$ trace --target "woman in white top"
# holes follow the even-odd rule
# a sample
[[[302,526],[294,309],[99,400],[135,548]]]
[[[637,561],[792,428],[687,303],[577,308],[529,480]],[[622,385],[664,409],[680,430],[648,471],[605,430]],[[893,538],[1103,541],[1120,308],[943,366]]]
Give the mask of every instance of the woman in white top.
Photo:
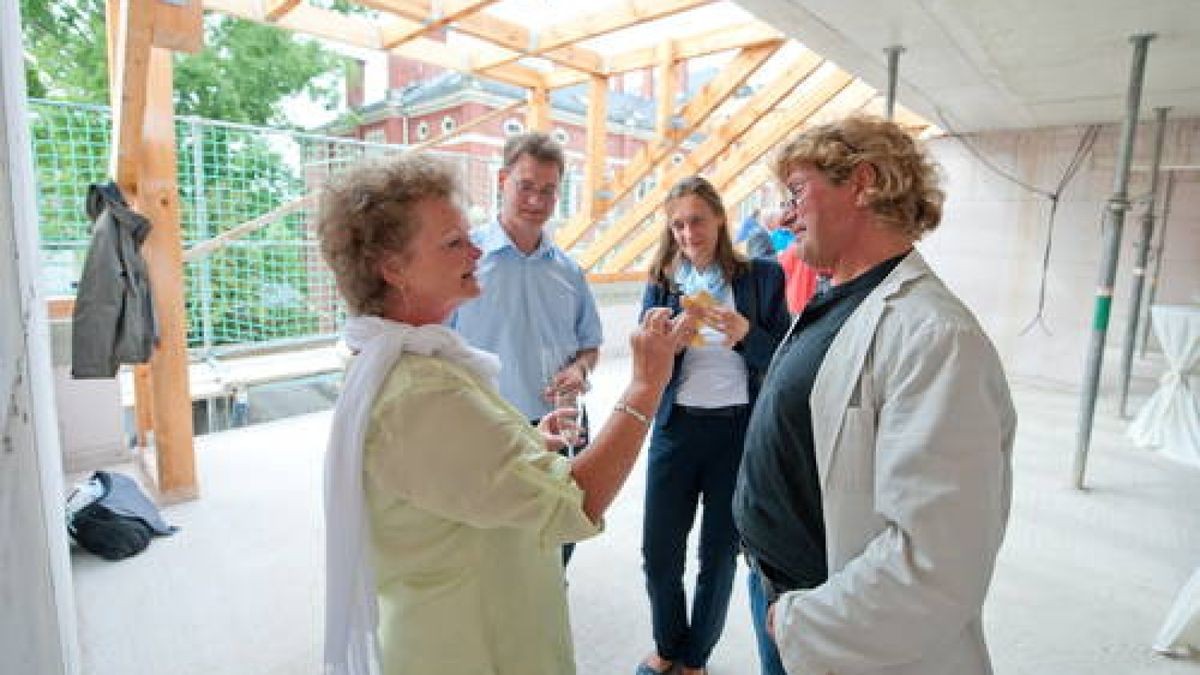
[[[637,675],[658,675],[680,666],[684,674],[701,673],[722,631],[736,568],[737,536],[730,508],[746,427],[761,379],[789,324],[783,272],[776,261],[764,258],[746,259],[734,251],[722,199],[708,180],[694,175],[675,184],[664,203],[668,222],[652,262],[642,305],[643,315],[654,308],[669,307],[682,327],[674,372],[657,409],[649,454],[642,547],[656,651],[636,666]],[[700,542],[700,566],[690,620],[682,580],[688,534],[702,498],[704,505]],[[694,297],[703,290],[716,301],[711,307],[682,310],[682,297]]]

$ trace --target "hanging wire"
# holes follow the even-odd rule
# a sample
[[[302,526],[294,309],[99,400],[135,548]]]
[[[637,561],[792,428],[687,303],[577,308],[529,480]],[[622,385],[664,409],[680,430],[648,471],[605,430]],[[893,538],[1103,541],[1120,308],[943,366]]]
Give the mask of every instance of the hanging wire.
[[[960,133],[954,130],[940,108],[936,112],[943,129],[986,167],[998,175],[1031,193],[1047,199],[1050,204],[1047,220],[1047,234],[1044,248],[1039,286],[1037,307],[1034,317],[1020,330],[1019,335],[1023,336],[1039,325],[1046,334],[1052,334],[1044,319],[1047,286],[1055,220],[1061,196],[1082,166],[1084,160],[1092,150],[1099,135],[1100,125],[1090,125],[1086,128],[1072,157],[1053,191],[1047,191],[1025,182],[998,166],[982,153]]]

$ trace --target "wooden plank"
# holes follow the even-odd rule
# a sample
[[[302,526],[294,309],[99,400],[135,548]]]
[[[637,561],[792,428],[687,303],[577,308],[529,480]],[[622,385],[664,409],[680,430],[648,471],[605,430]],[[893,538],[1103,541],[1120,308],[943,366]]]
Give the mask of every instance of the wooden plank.
[[[384,49],[384,35],[402,31],[413,25],[410,20],[390,17],[377,23],[361,17],[345,15],[302,3],[274,23],[269,22],[257,4],[248,0],[204,0],[204,8],[246,20],[273,25],[295,32],[369,49]],[[389,51],[398,55],[452,70],[472,73],[473,69],[468,53],[452,49],[443,43],[426,38],[419,38],[399,45]],[[533,69],[512,64],[507,66],[490,70],[487,75],[491,79],[523,87],[540,86],[544,83],[542,75]]]
[[[610,3],[602,9],[545,29],[539,36],[539,47],[546,51],[649,22],[710,4],[714,0],[627,0],[621,3]]]
[[[146,112],[146,95],[150,74],[150,56],[152,47],[154,0],[113,0],[114,10],[110,10],[109,17],[116,15],[116,24],[109,27],[110,44],[114,45],[110,53],[114,58],[111,96],[113,127],[110,173],[129,199],[136,195],[139,164],[139,145]]]
[[[450,24],[495,3],[499,0],[459,0],[451,2],[440,2],[436,8],[436,12],[431,6],[431,13],[427,21],[421,22],[414,22],[414,26],[404,31],[398,31],[385,38],[385,47],[389,48],[410,40],[443,30]]]
[[[300,198],[284,204],[272,210],[267,213],[231,228],[209,239],[194,245],[183,253],[182,260],[187,263],[194,263],[223,248],[231,242],[246,236],[299,210],[314,205],[317,199],[317,193],[310,193]]]
[[[671,129],[665,137],[666,143],[649,143],[643,146],[624,168],[610,181],[606,182],[600,189],[607,194],[608,204],[616,203],[626,195],[656,166],[699,128],[708,117],[737,91],[742,84],[777,52],[783,41],[778,41],[745,49],[691,99],[678,114],[681,124],[676,128]],[[586,235],[603,214],[598,212],[589,219],[574,215],[559,231],[555,239],[561,247],[568,248]],[[815,54],[811,58],[813,70],[821,61]]]
[[[147,94],[147,114],[143,129],[137,207],[154,225],[143,247],[154,299],[159,341],[150,362],[151,394],[158,492],[168,502],[194,498],[198,495],[194,455],[192,413],[188,384],[187,335],[179,195],[176,168],[177,164],[174,119],[171,51],[155,48],[151,55],[151,72]]]
[[[672,168],[654,189],[595,240],[576,260],[586,269],[593,267],[599,259],[634,233],[645,220],[654,214],[673,183],[685,177],[699,172],[704,167],[718,158],[753,127],[760,123],[760,118],[789,95],[804,80],[791,75],[791,69],[785,69],[784,74],[753,97],[719,129],[689,153],[682,163]],[[825,76],[811,93],[814,98],[831,97],[850,83],[852,78],[839,69]]]
[[[529,89],[529,108],[527,112],[527,121],[526,126],[527,130],[549,132],[551,120],[550,118],[551,112],[549,94],[549,90],[540,86]]]
[[[656,65],[656,81],[655,85],[656,101],[656,132],[659,138],[658,144],[667,144],[672,125],[672,119],[675,109],[675,98],[680,86],[681,77],[678,67],[679,63],[674,54],[674,46],[672,41],[668,39],[660,42],[658,46],[658,61]]]
[[[796,129],[820,113],[855,82],[853,76],[839,70],[826,76],[819,85],[804,94],[801,100],[791,107],[773,112],[768,119],[763,120],[742,137],[740,144],[710,173],[709,179],[720,192],[724,192],[732,181],[751,163],[757,160]],[[657,218],[655,223],[641,231],[623,246],[607,263],[603,271],[624,271],[646,251],[657,244],[662,224]],[[859,101],[869,99],[874,90],[858,91]]]
[[[409,146],[408,150],[417,151],[440,145],[451,139],[490,122],[495,119],[510,113],[526,105],[527,101],[516,101],[506,106],[502,107],[476,118],[467,123],[459,125],[452,132],[444,133],[438,137],[421,143]]]
[[[719,28],[674,39],[678,59],[689,59],[721,52],[785,40],[786,36],[768,25],[755,21],[740,24],[726,28]],[[651,46],[609,56],[605,60],[605,73],[610,75],[652,67],[656,61],[656,47]],[[547,85],[552,89],[576,84],[585,80],[578,72],[559,69],[546,75]]]
[[[170,1],[160,0],[155,4],[153,38],[154,46],[172,50],[193,53],[199,52],[203,47],[203,14],[200,0],[184,0]]]
[[[266,20],[272,22],[278,21],[279,19],[293,10],[300,4],[301,0],[267,0],[265,4],[264,12]]]
[[[581,207],[575,218],[584,223],[591,223],[602,214],[605,206],[611,197],[602,196],[600,192],[604,180],[605,160],[608,155],[607,148],[607,107],[608,79],[602,76],[592,76],[589,86],[587,113],[587,129],[585,173]]]
[[[591,267],[605,251],[617,245],[653,211],[653,199],[659,199],[666,194],[664,183],[676,181],[689,174],[698,172],[706,165],[713,161],[744,133],[764,114],[785,98],[819,68],[820,59],[809,51],[799,55],[781,70],[781,75],[758,92],[721,126],[711,131],[704,141],[686,155],[682,163],[665,172],[654,192],[642,201],[635,205],[605,232],[595,239],[578,262],[586,268]],[[636,171],[647,171],[649,164],[637,166]]]

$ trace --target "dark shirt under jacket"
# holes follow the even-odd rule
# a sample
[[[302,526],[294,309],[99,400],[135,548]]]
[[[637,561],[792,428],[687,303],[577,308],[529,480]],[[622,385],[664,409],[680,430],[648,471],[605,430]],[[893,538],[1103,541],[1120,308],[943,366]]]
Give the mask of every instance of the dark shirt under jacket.
[[[902,259],[903,254],[882,263],[854,279],[812,297],[772,360],[750,420],[734,500],[734,515],[746,552],[756,560],[761,570],[779,590],[810,589],[826,581],[827,571],[821,492],[814,448],[810,400],[815,378],[833,340],[851,314]]]

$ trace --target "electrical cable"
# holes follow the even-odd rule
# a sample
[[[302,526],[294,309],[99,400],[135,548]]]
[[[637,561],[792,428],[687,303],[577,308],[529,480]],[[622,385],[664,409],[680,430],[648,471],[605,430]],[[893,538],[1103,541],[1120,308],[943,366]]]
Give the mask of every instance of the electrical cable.
[[[1046,293],[1056,215],[1061,196],[1082,166],[1085,158],[1092,150],[1099,134],[1100,125],[1090,125],[1086,128],[1072,157],[1053,191],[1046,191],[1023,181],[998,166],[985,156],[960,133],[954,130],[940,108],[936,112],[943,128],[986,167],[1003,178],[1036,195],[1046,198],[1050,203],[1047,221],[1047,234],[1043,254],[1041,274],[1039,285],[1037,310],[1034,317],[1017,333],[1022,336],[1030,332],[1035,326],[1039,326],[1048,334],[1052,334],[1044,320]]]

